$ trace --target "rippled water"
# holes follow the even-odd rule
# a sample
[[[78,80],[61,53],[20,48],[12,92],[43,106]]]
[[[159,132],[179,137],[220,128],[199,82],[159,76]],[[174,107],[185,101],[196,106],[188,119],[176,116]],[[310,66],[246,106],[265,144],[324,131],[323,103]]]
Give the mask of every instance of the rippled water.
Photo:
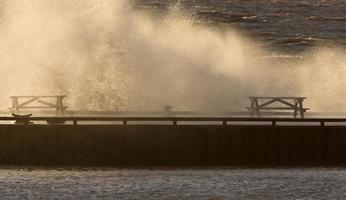
[[[83,199],[87,198],[92,199],[100,198],[105,199],[346,199],[346,169],[327,169],[323,168],[301,169],[81,169],[10,169],[0,169],[0,193],[1,199]]]
[[[245,0],[181,0],[181,5],[189,12],[197,16],[197,18],[208,22],[226,24],[248,32],[248,34],[253,35],[256,39],[263,40],[265,44],[269,48],[295,53],[306,50],[315,45],[335,45],[346,46],[346,1],[340,0]],[[159,10],[163,10],[176,2],[172,0],[135,0],[135,6],[138,8],[151,8]]]

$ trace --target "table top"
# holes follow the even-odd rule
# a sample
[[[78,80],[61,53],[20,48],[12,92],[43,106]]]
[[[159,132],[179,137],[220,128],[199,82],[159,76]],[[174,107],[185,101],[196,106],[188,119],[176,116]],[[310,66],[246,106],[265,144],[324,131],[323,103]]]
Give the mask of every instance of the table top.
[[[292,97],[288,96],[281,96],[283,97],[279,96],[274,96],[276,97],[272,96],[249,96],[250,99],[306,99],[306,97],[296,97],[290,96]]]
[[[10,98],[54,98],[61,97],[65,97],[68,95],[52,95],[50,96],[10,96]]]

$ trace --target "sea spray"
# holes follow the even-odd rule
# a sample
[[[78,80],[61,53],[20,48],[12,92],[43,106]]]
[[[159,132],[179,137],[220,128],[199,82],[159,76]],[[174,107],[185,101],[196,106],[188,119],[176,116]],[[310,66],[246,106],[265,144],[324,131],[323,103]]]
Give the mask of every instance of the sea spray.
[[[126,35],[122,31],[126,25],[123,21],[126,15],[121,13],[126,11],[126,5],[121,1],[53,1],[40,0],[33,2],[15,0],[17,1],[8,1],[4,4],[6,12],[1,25],[0,53],[2,89],[1,105],[9,104],[7,97],[13,95],[68,94],[70,109],[109,110],[118,110],[125,106],[126,96],[121,92],[128,92],[124,88],[127,76],[124,71],[121,46],[125,38],[118,35]]]
[[[204,25],[196,24],[194,18],[175,7],[165,15],[156,17],[134,11],[126,0],[88,0],[84,1],[68,0],[39,0],[32,2],[20,0],[8,0],[1,3],[0,56],[0,77],[2,96],[0,102],[4,110],[9,103],[7,96],[14,95],[68,94],[69,109],[84,110],[161,110],[164,105],[172,105],[177,110],[191,110],[220,111],[243,110],[247,103],[246,96],[251,95],[281,95],[307,96],[310,108],[315,111],[342,111],[346,106],[341,100],[345,98],[345,67],[344,50],[338,48],[322,49],[317,48],[311,52],[307,52],[297,61],[278,61],[273,59],[277,53],[262,48],[260,43],[252,40],[231,29],[220,31]]]

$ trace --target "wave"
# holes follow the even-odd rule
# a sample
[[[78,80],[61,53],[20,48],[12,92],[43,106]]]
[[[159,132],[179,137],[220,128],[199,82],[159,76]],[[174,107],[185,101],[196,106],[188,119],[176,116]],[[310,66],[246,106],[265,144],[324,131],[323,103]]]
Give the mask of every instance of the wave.
[[[322,41],[324,40],[305,36],[293,36],[291,37],[287,37],[281,38],[276,40],[277,43],[288,45],[312,45]]]
[[[221,23],[240,23],[238,22],[247,23],[256,23],[260,21],[258,17],[259,16],[253,15],[235,14],[218,12],[212,11],[199,11],[198,13],[197,11],[197,16],[203,20],[213,21]]]
[[[346,17],[332,17],[316,16],[311,16],[307,18],[308,20],[313,21],[333,21],[346,22]]]

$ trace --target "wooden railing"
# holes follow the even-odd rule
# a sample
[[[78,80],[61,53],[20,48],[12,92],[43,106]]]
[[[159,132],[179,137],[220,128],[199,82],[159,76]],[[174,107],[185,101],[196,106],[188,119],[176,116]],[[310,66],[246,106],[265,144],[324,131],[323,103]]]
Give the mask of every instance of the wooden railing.
[[[339,123],[338,126],[346,126],[346,118],[256,118],[234,117],[25,117],[0,117],[0,122],[21,122],[18,124],[28,124],[38,122],[46,122],[50,124],[67,124],[78,125],[82,123],[86,124],[92,122],[94,122],[90,124],[95,124],[96,121],[100,124],[107,122],[110,124],[109,122],[115,122],[119,123],[123,125],[135,124],[139,122],[144,123],[142,122],[161,125],[164,122],[168,123],[174,126],[184,125],[187,123],[198,123],[198,125],[209,124],[212,122],[216,125],[221,125],[225,126],[230,125],[245,125],[249,126],[256,125],[262,125],[279,126],[286,125],[282,123],[291,123],[295,125],[305,125],[310,126],[310,124],[303,124],[306,123],[315,123],[315,126],[327,126],[331,123]]]

